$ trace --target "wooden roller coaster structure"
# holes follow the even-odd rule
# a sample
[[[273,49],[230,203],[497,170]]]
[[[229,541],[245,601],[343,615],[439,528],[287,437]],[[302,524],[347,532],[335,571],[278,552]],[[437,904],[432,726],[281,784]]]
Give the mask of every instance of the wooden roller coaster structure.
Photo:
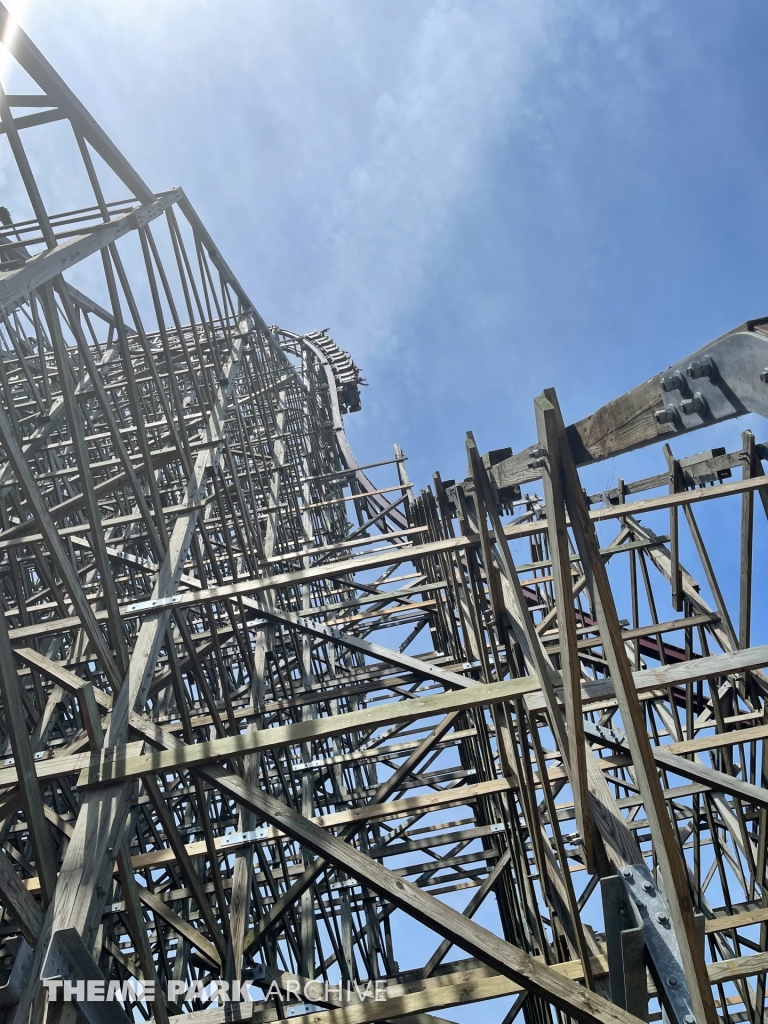
[[[483,1003],[484,1019],[620,1023],[663,1018],[677,1024],[764,1021],[768,963],[768,694],[764,551],[768,446],[745,430],[738,450],[675,456],[678,437],[746,413],[768,414],[768,324],[752,320],[569,427],[551,390],[534,400],[530,448],[482,453],[467,436],[467,478],[413,489],[402,450],[372,466],[359,466],[345,437],[344,416],[360,410],[360,370],[325,332],[297,333],[266,325],[181,189],[153,193],[1,5],[0,38],[30,84],[25,94],[0,94],[0,130],[8,144],[19,207],[0,211],[0,1014],[6,1023],[153,1020],[189,1013],[200,1024],[306,1016],[309,1024],[439,1024],[452,1007]],[[653,443],[660,446],[658,474],[589,496],[578,470]],[[52,175],[32,170],[44,131],[87,201],[64,213],[52,213],[44,196]],[[152,999],[102,1001],[98,992],[130,981],[156,983]],[[207,999],[210,985],[224,983],[252,1000]]]

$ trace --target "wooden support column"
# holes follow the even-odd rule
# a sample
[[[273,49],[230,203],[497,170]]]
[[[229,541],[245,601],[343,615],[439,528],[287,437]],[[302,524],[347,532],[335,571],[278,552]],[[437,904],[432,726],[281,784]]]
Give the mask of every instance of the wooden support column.
[[[105,640],[90,604],[87,600],[79,579],[62,543],[48,509],[13,429],[10,419],[4,409],[0,405],[0,442],[37,523],[48,550],[74,606],[77,615],[91,643],[101,668],[115,690],[119,690],[122,680],[115,660]]]
[[[688,885],[687,871],[667,809],[642,710],[621,634],[621,628],[606,571],[600,555],[599,542],[589,516],[589,510],[570,448],[565,439],[565,431],[554,389],[547,389],[538,401],[551,406],[561,442],[559,449],[565,498],[575,539],[586,577],[621,715],[652,837],[660,875],[666,892],[670,894],[670,915],[679,946],[681,960],[697,1022],[714,1024],[718,1021]]]
[[[494,868],[483,881],[461,914],[468,918],[472,918],[481,905],[499,876],[507,867],[511,860],[511,853],[508,848],[498,860]],[[428,961],[420,973],[422,978],[429,978],[444,959],[450,950],[453,944],[449,939],[444,939]]]
[[[117,860],[118,870],[128,917],[136,946],[140,964],[145,978],[155,980],[156,984],[155,1000],[153,1005],[154,1017],[158,1024],[167,1024],[168,1016],[165,995],[160,989],[155,970],[154,962],[141,907],[141,892],[132,868],[127,837],[123,842]]]
[[[494,561],[491,542],[486,525],[486,515],[490,518],[497,546],[499,560],[505,571],[506,580],[514,595],[510,616],[521,631],[520,641],[528,666],[538,672],[547,701],[550,722],[557,738],[564,765],[575,795],[579,777],[583,785],[583,801],[579,806],[584,837],[585,863],[590,872],[594,871],[593,839],[588,806],[587,771],[586,759],[588,755],[582,724],[580,739],[564,726],[561,713],[552,686],[553,670],[543,650],[524,597],[516,568],[504,536],[498,511],[486,469],[480,458],[473,438],[470,433],[467,438],[468,461],[474,484],[482,554],[488,585],[500,635],[503,604],[501,578]],[[588,986],[593,987],[589,964],[589,951],[566,859],[562,855],[559,880],[564,897],[562,913],[570,918],[568,930],[581,961]],[[563,854],[563,845],[556,816],[549,807],[553,834],[559,853]],[[532,833],[542,825],[537,810],[532,803],[533,819],[528,823]],[[576,680],[580,708],[581,702],[580,678]],[[574,770],[575,761],[580,765],[581,777]],[[550,865],[551,870],[558,872],[556,865]],[[569,581],[567,593],[571,593]]]
[[[399,445],[394,444],[395,458],[399,481],[402,488],[402,496],[404,503],[403,507],[407,519],[410,521],[410,504],[413,498],[413,489],[404,463],[405,459],[403,452]]]
[[[682,572],[679,553],[679,527],[678,506],[670,506],[670,548],[672,564],[672,576],[671,580],[672,590],[672,604],[675,611],[681,611],[683,598]],[[679,462],[674,458],[669,444],[665,444],[662,449],[668,465],[669,473],[669,491],[671,495],[684,490]]]
[[[11,914],[18,924],[23,936],[32,948],[36,945],[43,923],[43,916],[36,902],[22,882],[5,853],[0,852],[0,902]]]
[[[0,84],[0,117],[4,131],[7,136],[14,157],[36,219],[45,242],[46,248],[50,250],[56,247],[57,243],[49,218],[12,114],[8,99]]]
[[[28,730],[26,713],[22,699],[22,683],[17,672],[4,615],[0,609],[0,692],[5,712],[6,726],[9,731],[14,758],[33,849],[35,854],[44,902],[48,904],[52,898],[56,882],[56,866],[52,841],[44,813],[43,804],[35,769],[33,753]]]
[[[751,626],[753,557],[754,501],[754,491],[746,491],[742,496],[739,618],[739,649],[745,649],[750,646]],[[742,435],[742,479],[748,479],[756,474],[755,436],[751,431],[744,431]]]
[[[322,873],[327,867],[327,862],[318,856],[312,863],[273,905],[270,909],[257,923],[254,929],[247,937],[244,948],[246,951],[254,942],[260,942],[267,933],[288,911],[301,895]],[[373,805],[386,802],[389,797],[449,730],[458,716],[458,712],[452,712],[446,716],[419,745],[399,768],[381,786],[369,801]],[[354,837],[362,826],[363,822],[350,824],[340,832],[340,838],[346,841]]]
[[[593,849],[592,824],[589,812],[589,794],[581,687],[581,676],[568,535],[561,469],[560,440],[554,409],[537,399],[534,404],[539,442],[548,454],[542,467],[542,476],[547,512],[547,524],[557,611],[557,623],[560,646],[561,671],[570,757],[570,780],[573,792],[576,823],[584,842],[584,848],[588,870],[593,870]]]
[[[24,1021],[37,995],[43,956],[52,936],[59,930],[76,928],[88,948],[92,948],[121,842],[133,795],[132,786],[119,783],[100,794],[85,794],[56,885],[56,894],[49,907],[33,965],[30,979],[17,1008],[14,1020],[18,1024]],[[208,469],[218,461],[227,408],[240,366],[244,339],[237,335],[220,383],[216,401],[207,422],[207,434],[212,443],[198,454],[186,487],[184,512],[176,520],[153,590],[156,598],[176,593],[199,517],[200,501],[205,492]],[[145,618],[134,644],[127,675],[114,703],[105,743],[111,746],[126,741],[130,712],[144,703],[167,628],[171,609],[162,609]],[[93,614],[78,584],[70,594],[80,595],[91,618]],[[29,474],[28,465],[19,451],[20,472]],[[40,494],[34,482],[26,495],[31,499]],[[0,432],[8,419],[0,408]],[[50,520],[45,513],[37,517],[42,527]],[[51,543],[62,545],[53,529]],[[70,563],[65,559],[64,568],[75,574]],[[93,620],[102,648],[106,645]],[[109,655],[106,663],[115,668],[114,659]],[[154,897],[148,892],[142,899],[147,902]],[[219,952],[208,942],[217,960]]]
[[[166,838],[174,852],[183,877],[197,905],[219,953],[223,960],[226,955],[226,943],[220,929],[191,859],[179,834],[171,812],[155,779],[151,774],[144,777],[144,785],[163,829]]]
[[[225,969],[227,980],[240,982],[242,977],[242,964],[250,909],[254,848],[251,843],[236,853],[230,907],[230,927]],[[251,698],[254,708],[263,706],[265,679],[265,660],[268,638],[273,634],[267,627],[261,627],[255,644],[254,671],[251,681]],[[258,785],[260,754],[246,754],[243,759],[244,777],[250,784]],[[256,822],[251,812],[241,808],[238,823],[238,831],[249,831],[255,827]],[[252,729],[262,728],[263,716],[259,715]]]
[[[103,732],[98,710],[97,700],[104,706],[111,706],[111,698],[101,691],[94,688],[93,684],[84,680],[63,666],[52,661],[31,648],[17,648],[15,652],[16,658],[37,670],[61,689],[77,698],[84,726],[88,734],[91,747],[95,751],[101,748],[103,741]]]
[[[103,531],[100,524],[101,515],[93,484],[92,473],[89,468],[89,453],[86,441],[82,412],[77,403],[69,351],[63,335],[53,288],[49,282],[41,290],[43,307],[55,356],[77,469],[77,474],[85,501],[85,511],[92,528],[90,532],[91,545],[101,581],[102,599],[109,614],[107,626],[119,673],[121,677],[126,673],[129,660],[124,628],[119,615],[116,589],[106,549]]]

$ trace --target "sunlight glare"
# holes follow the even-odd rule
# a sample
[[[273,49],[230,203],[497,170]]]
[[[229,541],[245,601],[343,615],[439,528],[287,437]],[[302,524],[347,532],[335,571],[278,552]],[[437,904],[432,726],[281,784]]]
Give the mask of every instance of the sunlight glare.
[[[6,0],[4,5],[8,11],[10,16],[5,30],[0,41],[3,45],[0,51],[0,80],[5,88],[6,79],[13,63],[13,59],[11,51],[16,34],[20,27],[19,22],[26,9],[28,0]]]

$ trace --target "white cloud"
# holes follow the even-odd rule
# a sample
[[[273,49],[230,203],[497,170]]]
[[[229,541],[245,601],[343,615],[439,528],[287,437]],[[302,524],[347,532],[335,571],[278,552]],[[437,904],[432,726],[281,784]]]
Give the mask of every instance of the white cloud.
[[[268,319],[289,319],[296,329],[327,325],[363,359],[393,343],[392,324],[419,292],[452,218],[478,187],[488,150],[519,113],[521,91],[540,61],[550,54],[559,27],[551,0],[531,4],[525,0],[392,0],[387,3],[236,1],[225,6],[208,0],[135,0],[130,5],[106,0],[71,0],[65,17],[54,0],[28,0],[20,18],[41,47],[154,188],[183,184]]]
[[[365,363],[394,348],[396,324],[427,286],[435,263],[442,257],[455,218],[469,210],[488,176],[491,150],[521,121],[544,117],[526,96],[527,87],[561,58],[574,22],[587,21],[608,47],[627,46],[626,15],[583,4],[565,5],[549,0],[383,0],[362,4],[354,0],[233,0],[225,5],[213,0],[69,0],[65,14],[58,0],[20,0],[19,16],[35,40],[153,188],[183,185],[264,316],[299,330],[325,325]],[[57,199],[68,180],[60,165],[51,160],[50,183],[59,207],[79,204]]]
[[[305,301],[306,309],[320,310],[339,336],[354,337],[356,349],[366,352],[392,341],[392,321],[420,291],[434,251],[458,205],[469,202],[482,177],[488,147],[505,132],[519,110],[521,91],[552,39],[553,21],[551,4],[454,2],[439,0],[425,8],[403,52],[391,55],[394,67],[386,87],[371,109],[367,150],[352,168],[336,196],[324,243],[324,272]]]

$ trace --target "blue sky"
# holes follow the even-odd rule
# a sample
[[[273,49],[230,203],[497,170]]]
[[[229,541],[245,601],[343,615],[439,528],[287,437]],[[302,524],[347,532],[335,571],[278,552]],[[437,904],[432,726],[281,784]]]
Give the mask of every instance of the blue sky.
[[[447,476],[464,474],[463,437],[472,428],[482,449],[508,444],[520,449],[533,440],[532,397],[547,385],[557,387],[567,420],[573,420],[745,319],[768,311],[765,195],[768,152],[764,112],[768,71],[763,58],[768,11],[761,2],[525,2],[486,0],[334,0],[133,0],[129,5],[108,0],[23,0],[15,6],[22,24],[154,189],[182,184],[266,319],[296,330],[327,327],[362,367],[369,381],[362,414],[349,419],[350,435],[361,459],[376,459],[396,440],[409,455],[412,478],[424,484],[437,467]]]

